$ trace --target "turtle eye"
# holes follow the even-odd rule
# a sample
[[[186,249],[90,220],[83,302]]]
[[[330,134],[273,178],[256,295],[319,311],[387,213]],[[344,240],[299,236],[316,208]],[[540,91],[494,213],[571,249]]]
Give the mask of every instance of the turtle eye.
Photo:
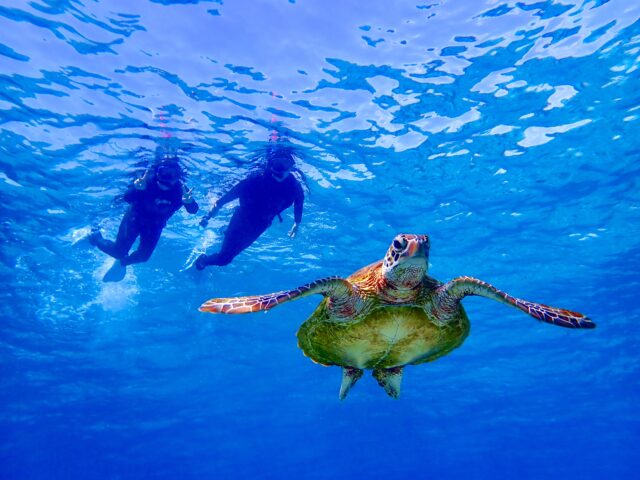
[[[397,239],[394,239],[392,244],[395,250],[397,251],[401,251],[405,249],[407,245],[407,241],[403,238],[399,239],[395,238]]]

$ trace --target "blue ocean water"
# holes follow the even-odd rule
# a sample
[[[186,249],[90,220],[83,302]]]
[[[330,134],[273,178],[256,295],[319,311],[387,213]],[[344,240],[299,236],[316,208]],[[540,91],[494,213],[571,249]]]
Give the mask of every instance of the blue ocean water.
[[[639,212],[640,4],[634,0],[436,0],[427,2],[330,0],[109,0],[0,0],[0,197],[4,206],[0,232],[1,319],[0,339],[0,479],[405,478],[488,479],[510,478],[569,479],[637,478],[640,429],[638,276],[640,268]],[[383,256],[395,233],[427,233],[431,239],[430,274],[442,281],[464,274],[481,278],[519,297],[584,312],[598,324],[597,330],[569,330],[538,323],[514,309],[477,297],[463,301],[473,328],[462,347],[433,363],[406,368],[401,399],[391,400],[368,374],[339,402],[340,369],[316,366],[297,349],[295,331],[320,300],[314,297],[286,304],[266,314],[224,317],[199,313],[197,307],[210,297],[255,294],[291,288],[328,275],[346,275]],[[264,145],[274,127],[298,147],[309,190],[298,238],[286,236],[293,219],[291,210],[228,267],[181,271],[188,260],[205,248],[215,251],[233,208],[227,208],[203,231],[196,218],[180,211],[170,221],[150,262],[135,266],[117,285],[100,282],[111,261],[81,238],[95,222],[113,239],[126,205],[118,198],[151,160],[156,148],[169,142],[178,149],[202,211],[252,167],[252,154]]]

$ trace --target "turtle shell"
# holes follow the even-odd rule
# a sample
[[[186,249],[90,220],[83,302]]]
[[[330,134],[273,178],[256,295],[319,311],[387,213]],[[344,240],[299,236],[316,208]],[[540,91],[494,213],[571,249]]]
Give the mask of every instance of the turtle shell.
[[[457,315],[444,325],[428,313],[435,309],[430,295],[423,295],[418,305],[396,305],[382,302],[375,296],[373,284],[379,271],[379,262],[355,272],[348,280],[358,285],[373,306],[364,315],[347,322],[340,322],[332,317],[327,307],[328,300],[324,299],[310,317],[302,324],[297,333],[299,348],[315,362],[325,365],[336,365],[361,369],[386,368],[423,363],[435,360],[461,345],[469,332],[470,325],[463,307],[459,305]]]

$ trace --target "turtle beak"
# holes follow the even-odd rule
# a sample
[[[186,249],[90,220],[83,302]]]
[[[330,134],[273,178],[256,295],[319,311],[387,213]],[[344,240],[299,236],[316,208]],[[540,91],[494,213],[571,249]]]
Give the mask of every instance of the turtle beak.
[[[410,242],[404,255],[404,256],[409,257],[414,257],[421,249],[422,251],[422,247],[421,243],[417,242]]]
[[[409,244],[403,256],[407,257],[411,257],[420,256],[428,257],[429,251],[429,240],[428,236],[424,235],[412,235],[413,238],[409,238]]]

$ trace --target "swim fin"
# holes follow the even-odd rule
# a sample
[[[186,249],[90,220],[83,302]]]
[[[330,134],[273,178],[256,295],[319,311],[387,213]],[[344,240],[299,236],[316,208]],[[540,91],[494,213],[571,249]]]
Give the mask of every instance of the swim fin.
[[[119,259],[116,259],[113,264],[110,268],[105,274],[103,278],[103,282],[118,282],[124,279],[126,272],[126,266],[122,265]]]

